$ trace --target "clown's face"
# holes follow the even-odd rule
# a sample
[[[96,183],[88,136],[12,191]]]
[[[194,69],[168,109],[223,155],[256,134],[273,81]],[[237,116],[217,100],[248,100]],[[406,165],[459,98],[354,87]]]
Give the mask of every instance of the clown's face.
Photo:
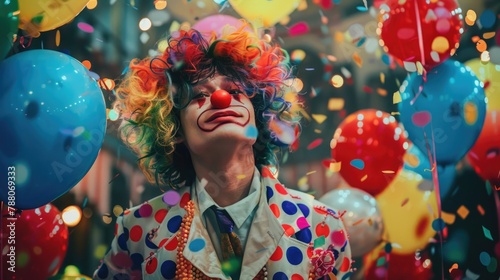
[[[203,81],[193,86],[194,97],[185,109],[181,110],[180,117],[184,144],[185,143],[192,154],[202,154],[217,147],[228,147],[241,144],[254,145],[257,135],[252,131],[256,131],[255,114],[253,106],[249,98],[244,92],[243,88],[224,76],[218,75],[214,77]]]

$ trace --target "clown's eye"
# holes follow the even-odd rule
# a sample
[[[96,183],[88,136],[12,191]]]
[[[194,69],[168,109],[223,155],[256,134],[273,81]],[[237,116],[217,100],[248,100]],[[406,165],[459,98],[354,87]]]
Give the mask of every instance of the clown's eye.
[[[229,93],[233,95],[237,94],[241,94],[244,92],[240,89],[232,89],[228,91]]]
[[[202,92],[199,93],[194,95],[192,99],[197,99],[209,97],[209,94]]]

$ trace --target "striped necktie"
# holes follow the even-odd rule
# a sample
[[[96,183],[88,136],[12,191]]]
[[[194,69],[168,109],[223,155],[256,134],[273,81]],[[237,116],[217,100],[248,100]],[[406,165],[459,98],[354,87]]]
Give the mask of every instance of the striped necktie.
[[[220,232],[220,242],[223,260],[222,261],[222,268],[225,273],[229,275],[233,279],[239,279],[241,268],[243,252],[241,242],[237,235],[235,234],[234,230],[234,222],[229,215],[225,209],[219,209],[214,206],[213,205],[210,209],[214,212],[217,220]]]

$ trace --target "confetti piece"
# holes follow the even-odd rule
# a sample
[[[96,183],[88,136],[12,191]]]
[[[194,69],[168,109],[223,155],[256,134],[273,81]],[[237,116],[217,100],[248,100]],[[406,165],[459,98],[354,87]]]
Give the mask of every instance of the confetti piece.
[[[422,75],[422,74],[424,70],[424,68],[421,62],[419,61],[416,62],[417,69],[417,73],[420,75]]]
[[[386,90],[382,88],[377,88],[377,93],[381,96],[387,96],[387,90]]]
[[[454,223],[456,218],[457,217],[453,214],[442,211],[441,213],[441,217],[444,221],[446,223],[450,225]]]
[[[258,131],[256,127],[252,125],[249,125],[247,129],[245,135],[248,138],[257,138],[258,136]]]
[[[484,10],[482,14],[480,16],[478,22],[478,26],[479,24],[480,28],[486,28],[486,29],[490,28],[495,24],[496,20],[496,14],[492,10],[486,9],[488,10]]]
[[[484,252],[481,252],[479,257],[480,259],[480,261],[482,265],[487,266],[489,265],[491,261],[491,257],[488,253],[483,251]]]
[[[394,115],[392,116],[396,115],[400,115],[400,112],[391,112],[391,115]]]
[[[89,70],[91,69],[91,62],[87,60],[85,60],[81,62],[83,66]]]
[[[355,8],[359,11],[363,12],[368,11],[368,8],[364,6],[358,6]]]
[[[239,180],[246,178],[246,175],[244,174],[239,174],[239,176],[238,174],[236,178]]]
[[[363,222],[365,220],[363,218],[359,220],[354,222],[352,225],[353,226],[355,226]]]
[[[172,190],[164,193],[163,198],[162,197],[163,202],[170,206],[174,206],[175,205],[179,202],[181,198],[178,192],[173,190]]]
[[[363,60],[362,59],[357,52],[354,52],[352,56],[353,61],[355,62],[357,66],[361,68],[363,64]]]
[[[462,219],[466,219],[467,215],[468,217],[469,211],[464,205],[462,205],[458,208],[457,213]]]
[[[94,28],[89,24],[83,22],[79,22],[77,25],[78,28],[82,31],[88,33],[92,33],[94,32]]]
[[[483,232],[485,237],[493,241],[493,238],[492,238],[490,230],[483,226],[482,225]]]
[[[319,124],[323,123],[327,118],[327,116],[326,115],[318,114],[313,114],[311,115],[314,120]]]
[[[449,268],[449,273],[451,273],[451,271],[455,270],[453,269],[458,269],[458,265],[459,264],[455,263]]]
[[[352,78],[352,74],[347,68],[343,67],[342,66],[340,70],[342,74],[346,79],[348,79]]]
[[[309,32],[310,30],[309,25],[305,22],[301,21],[303,22],[299,22],[291,26],[288,30],[290,36],[298,36],[303,35]]]
[[[379,258],[378,257],[376,264],[377,267],[379,267],[385,264],[385,257],[383,256]]]
[[[445,228],[445,223],[442,218],[439,218],[435,219],[432,223],[432,227],[436,232],[441,231]]]
[[[87,9],[91,10],[96,8],[98,3],[97,0],[90,0],[87,4],[87,6],[86,4]]]
[[[313,141],[307,146],[307,150],[311,150],[319,146],[323,141],[323,139],[319,138]]]
[[[321,134],[322,132],[322,131],[318,129],[314,129],[314,132],[318,134]]]
[[[342,76],[338,75],[334,75],[334,77],[333,75],[330,81],[333,87],[338,88],[342,87],[344,83],[344,78],[343,80]]]
[[[55,38],[55,42],[56,46],[59,46],[60,44],[60,39],[61,35],[60,34],[60,30],[57,30],[56,33]]]
[[[326,236],[322,235],[321,236],[315,239],[314,242],[314,248],[317,248],[323,246],[325,243],[325,237]]]
[[[465,273],[466,279],[471,280],[476,280],[481,276],[478,274],[476,274],[472,272],[468,269],[467,269]]]
[[[486,51],[487,49],[487,43],[482,39],[481,39],[476,42],[476,47],[477,51],[482,52]]]
[[[365,165],[363,160],[359,159],[355,159],[350,162],[350,165],[358,169],[359,170],[363,170]]]
[[[405,61],[404,60],[403,65],[406,71],[411,72],[416,72],[417,68],[416,69],[416,64],[413,62]]]
[[[336,111],[341,110],[343,109],[345,104],[345,100],[342,98],[330,98],[328,102],[328,110],[331,111]]]
[[[409,198],[406,198],[402,201],[401,206],[401,207],[405,206],[409,201]]]
[[[439,53],[443,53],[447,52],[450,48],[450,44],[446,38],[446,37],[441,36],[437,36],[432,42],[431,49]]]
[[[393,94],[393,104],[396,104],[402,102],[402,98],[400,93],[401,92],[397,91]]]
[[[496,33],[497,32],[487,32],[483,34],[483,38],[487,40],[487,39],[491,39],[491,38],[495,37]]]
[[[481,205],[477,205],[477,209],[479,213],[483,216],[484,216],[485,212],[485,211]]]
[[[371,94],[373,93],[373,89],[368,86],[364,85],[366,86],[363,86],[363,91],[366,93]]]
[[[368,174],[367,174],[363,176],[360,181],[363,182],[368,178]]]
[[[341,169],[341,162],[331,162],[329,166],[329,170],[333,172],[339,172]]]
[[[396,172],[392,170],[383,170],[382,173],[387,174],[393,174]]]
[[[385,82],[385,75],[382,71],[379,76],[380,76],[380,80],[383,85]]]
[[[431,114],[427,111],[419,111],[421,112],[417,112],[412,115],[412,121],[416,126],[423,127],[427,125],[431,120]]]

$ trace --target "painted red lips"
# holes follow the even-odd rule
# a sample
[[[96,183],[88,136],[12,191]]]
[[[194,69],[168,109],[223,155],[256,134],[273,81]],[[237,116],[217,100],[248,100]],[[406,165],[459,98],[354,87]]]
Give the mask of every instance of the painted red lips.
[[[210,109],[205,111],[198,116],[197,122],[198,126],[202,131],[209,132],[214,130],[218,127],[225,124],[230,123],[235,124],[242,127],[246,126],[250,120],[250,114],[249,110],[245,107],[240,105],[232,106],[233,110],[228,110]]]

